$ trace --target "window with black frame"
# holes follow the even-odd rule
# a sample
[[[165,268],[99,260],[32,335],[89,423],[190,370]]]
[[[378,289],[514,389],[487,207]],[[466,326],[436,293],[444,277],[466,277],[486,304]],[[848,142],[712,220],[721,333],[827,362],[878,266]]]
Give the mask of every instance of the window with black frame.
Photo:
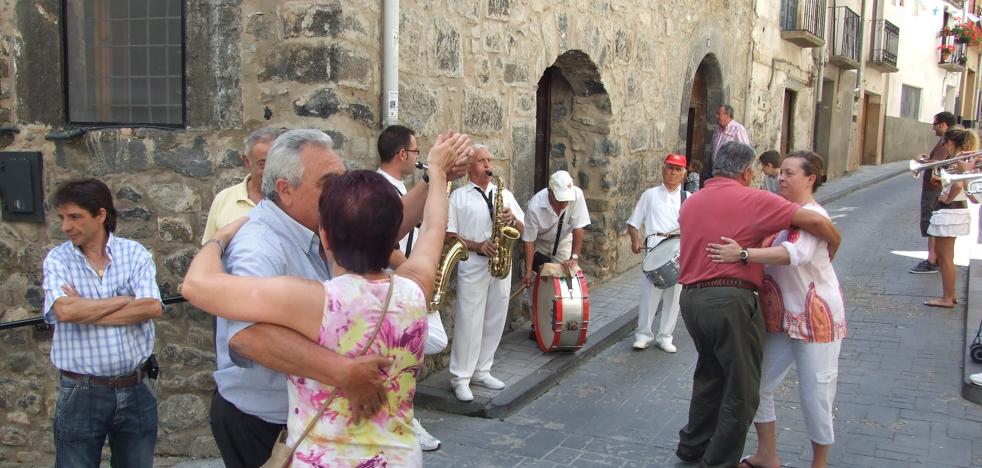
[[[184,79],[183,0],[65,0],[64,5],[65,18],[66,86],[68,122],[79,125],[124,124],[180,127],[184,125]]]

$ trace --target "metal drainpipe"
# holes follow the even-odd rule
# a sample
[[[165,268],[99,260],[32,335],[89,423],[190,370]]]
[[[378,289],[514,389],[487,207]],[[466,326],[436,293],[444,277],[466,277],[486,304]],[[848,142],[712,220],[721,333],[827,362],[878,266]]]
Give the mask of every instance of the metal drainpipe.
[[[813,128],[812,149],[817,149],[817,143],[820,113],[819,108],[822,101],[822,95],[823,91],[825,55],[826,49],[832,42],[826,40],[826,46],[821,47],[819,50],[817,65],[818,69],[815,90],[816,94],[814,108]],[[831,10],[831,20],[826,16],[825,28],[828,33],[827,37],[834,40],[835,30],[832,26],[835,21],[836,9],[835,11],[836,2],[833,0]],[[828,154],[824,156],[828,159]]]
[[[383,0],[382,51],[382,66],[381,73],[382,87],[381,91],[382,123],[383,127],[398,123],[399,119],[399,99],[398,95],[399,77],[399,21],[400,13],[398,0]]]
[[[860,101],[862,90],[862,78],[865,67],[866,60],[861,58],[860,62],[860,66],[857,71],[854,93],[854,104],[858,109],[858,102]],[[867,0],[861,0],[860,26],[859,34],[860,40],[860,57],[865,56],[862,49],[862,45],[868,42],[864,40],[865,28],[865,24]],[[853,114],[853,118],[858,118],[858,111]]]

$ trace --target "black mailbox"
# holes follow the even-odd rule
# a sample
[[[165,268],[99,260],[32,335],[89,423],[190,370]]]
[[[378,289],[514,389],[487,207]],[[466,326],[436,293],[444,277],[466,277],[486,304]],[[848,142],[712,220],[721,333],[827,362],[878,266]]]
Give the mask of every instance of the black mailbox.
[[[4,222],[27,222],[44,223],[42,184],[42,154],[38,152],[0,152],[0,198],[1,203],[0,213]]]

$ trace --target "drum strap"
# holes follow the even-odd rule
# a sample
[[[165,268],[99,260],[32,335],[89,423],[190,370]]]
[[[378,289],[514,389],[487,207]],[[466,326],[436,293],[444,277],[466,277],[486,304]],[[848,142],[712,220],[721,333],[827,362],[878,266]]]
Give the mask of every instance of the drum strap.
[[[556,257],[555,256],[557,252],[564,220],[565,212],[564,210],[560,215],[558,222],[557,230],[552,251],[552,257]]]
[[[687,192],[683,189],[680,195],[680,206],[686,200],[687,196]]]

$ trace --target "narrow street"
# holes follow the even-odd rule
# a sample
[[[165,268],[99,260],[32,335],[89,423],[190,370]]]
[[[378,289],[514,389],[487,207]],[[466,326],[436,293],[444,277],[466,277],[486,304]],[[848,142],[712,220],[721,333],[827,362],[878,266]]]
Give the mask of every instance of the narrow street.
[[[826,206],[844,235],[843,245],[834,263],[845,294],[849,332],[842,348],[836,409],[836,443],[831,455],[832,465],[845,467],[982,466],[982,407],[960,398],[963,308],[950,311],[925,307],[921,302],[940,293],[940,276],[906,273],[926,247],[916,228],[919,184],[902,175],[859,191]],[[444,443],[440,451],[425,454],[426,466],[536,467],[587,466],[687,466],[673,456],[678,434],[686,419],[695,351],[680,319],[676,333],[677,354],[670,355],[653,348],[642,352],[632,351],[629,336],[586,363],[543,396],[503,421],[472,418],[421,410],[417,414],[427,428]],[[778,445],[784,466],[809,466],[811,453],[798,402],[793,370],[778,396]],[[963,238],[959,243],[961,266],[975,243]],[[959,297],[964,297],[966,268],[959,266]],[[752,430],[745,452],[751,453],[756,445]]]

